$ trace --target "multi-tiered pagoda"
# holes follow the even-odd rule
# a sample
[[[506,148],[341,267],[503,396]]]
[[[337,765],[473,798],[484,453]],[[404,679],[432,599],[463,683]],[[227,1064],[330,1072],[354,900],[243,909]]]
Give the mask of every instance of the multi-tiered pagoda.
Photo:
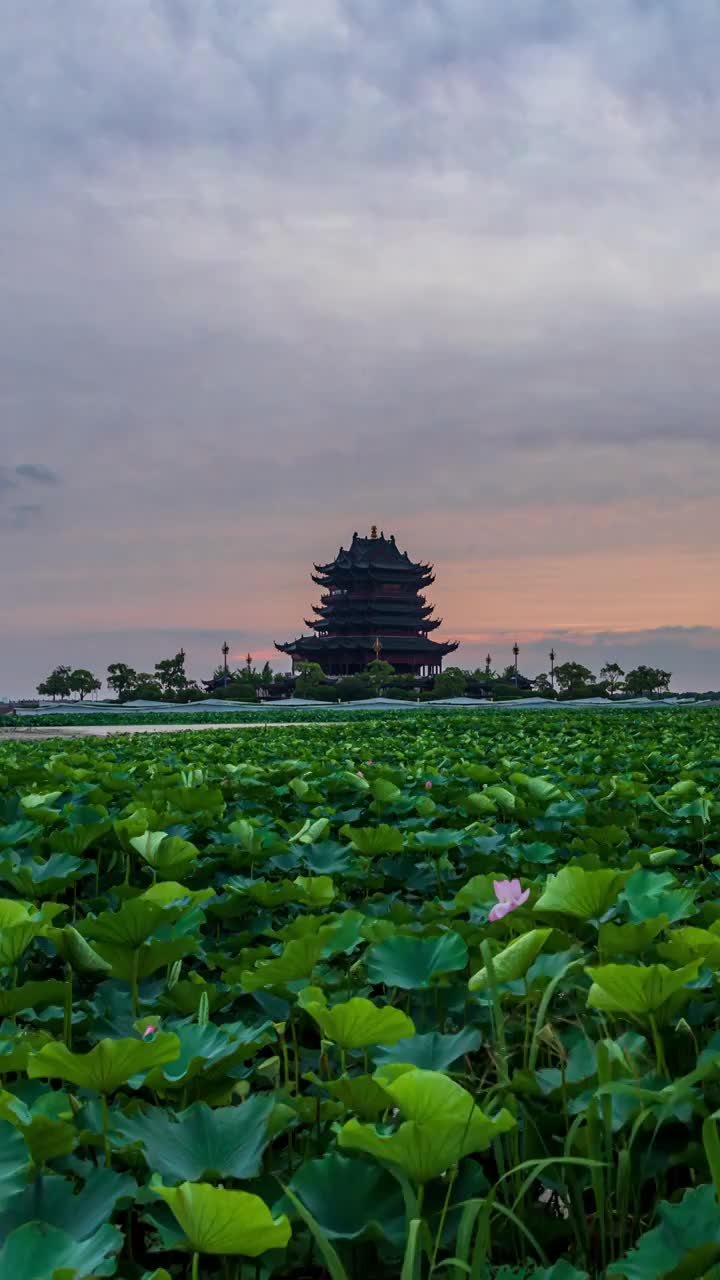
[[[349,549],[341,548],[334,561],[314,567],[313,581],[322,588],[321,604],[313,607],[316,618],[304,622],[315,633],[284,644],[276,644],[276,648],[292,657],[293,663],[312,661],[318,663],[326,674],[338,676],[360,672],[377,657],[389,662],[398,672],[432,676],[441,670],[443,656],[457,649],[457,643],[433,641],[428,634],[441,626],[441,620],[432,620],[433,606],[428,604],[422,591],[434,582],[432,565],[410,561],[407,553],[398,551],[394,536],[387,538],[373,527],[370,537],[360,537],[355,532]]]

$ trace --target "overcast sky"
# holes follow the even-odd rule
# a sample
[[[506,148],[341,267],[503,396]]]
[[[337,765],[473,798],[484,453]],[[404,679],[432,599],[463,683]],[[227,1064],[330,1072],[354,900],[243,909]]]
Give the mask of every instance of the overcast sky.
[[[436,563],[435,601],[444,637],[460,639],[459,663],[507,662],[516,635],[528,675],[545,668],[551,642],[562,658],[657,662],[673,670],[675,687],[720,688],[720,371],[720,5],[714,0],[105,0],[4,0],[0,64],[0,588],[2,595],[0,694],[27,694],[56,662],[104,668],[115,659],[146,667],[184,644],[194,676],[209,674],[226,635],[236,656],[277,657],[272,643],[299,635],[316,593],[309,570],[375,521],[413,556]]]

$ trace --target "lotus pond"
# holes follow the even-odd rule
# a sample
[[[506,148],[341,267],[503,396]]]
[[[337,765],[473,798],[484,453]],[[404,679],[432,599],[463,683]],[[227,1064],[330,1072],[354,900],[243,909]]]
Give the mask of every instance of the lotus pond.
[[[102,1276],[412,1280],[720,1277],[720,715],[698,710],[433,718],[412,714],[236,734],[231,731],[0,745],[0,1280]]]

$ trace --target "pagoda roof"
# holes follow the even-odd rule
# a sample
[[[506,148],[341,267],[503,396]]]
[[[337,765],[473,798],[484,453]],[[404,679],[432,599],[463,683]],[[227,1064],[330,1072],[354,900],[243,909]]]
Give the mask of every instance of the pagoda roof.
[[[278,650],[289,654],[313,651],[317,652],[339,650],[355,651],[362,650],[372,650],[378,637],[374,635],[361,636],[302,636],[284,645],[276,642],[275,646]],[[384,652],[443,654],[451,652],[458,648],[458,642],[437,642],[421,636],[384,636],[382,640],[381,657]]]
[[[393,534],[387,539],[383,533],[374,537],[361,537],[355,532],[349,549],[341,547],[334,561],[326,564],[314,564],[317,573],[325,575],[335,574],[339,571],[372,570],[378,572],[405,575],[427,574],[432,572],[432,565],[411,561],[406,552],[399,551]]]

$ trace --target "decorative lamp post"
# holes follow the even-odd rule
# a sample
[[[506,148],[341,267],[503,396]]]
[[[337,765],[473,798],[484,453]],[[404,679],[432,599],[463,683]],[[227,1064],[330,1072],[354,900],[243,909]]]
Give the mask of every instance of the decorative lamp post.
[[[379,637],[376,635],[373,646],[373,650],[375,654],[375,660],[379,660],[382,649],[382,645]]]
[[[514,665],[515,677],[518,673],[518,665],[519,647],[516,640],[512,650],[514,657]]]
[[[555,659],[556,655],[553,647],[550,652],[549,656],[551,664],[551,687],[554,693],[555,687]]]
[[[486,656],[485,665],[485,673],[489,678],[491,671],[491,655],[489,652]]]
[[[251,674],[252,668],[252,657],[249,651],[246,657],[246,662],[247,670],[248,674]]]
[[[229,680],[228,662],[227,661],[230,648],[226,640],[222,647],[221,651],[223,655],[223,687],[227,687]]]

